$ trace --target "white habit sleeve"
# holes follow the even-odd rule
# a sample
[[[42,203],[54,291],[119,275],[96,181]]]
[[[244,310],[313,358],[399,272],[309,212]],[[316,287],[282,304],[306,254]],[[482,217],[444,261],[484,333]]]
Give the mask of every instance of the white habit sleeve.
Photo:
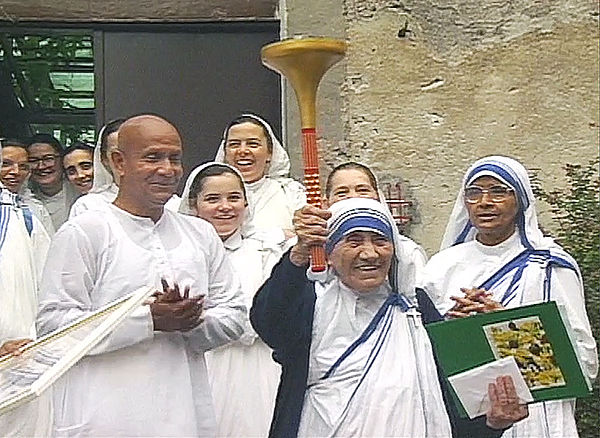
[[[576,348],[583,363],[584,371],[592,381],[597,375],[598,371],[598,358],[596,342],[592,334],[586,311],[583,288],[578,276],[573,270],[565,268],[555,268],[552,273],[552,280],[551,284],[550,299],[555,301],[565,308],[570,325],[572,329]]]

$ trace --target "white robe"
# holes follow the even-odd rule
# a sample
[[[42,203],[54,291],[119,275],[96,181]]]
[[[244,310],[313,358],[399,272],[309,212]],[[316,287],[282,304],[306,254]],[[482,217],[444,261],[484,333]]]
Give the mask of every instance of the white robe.
[[[272,351],[258,336],[248,322],[242,337],[237,341],[206,353],[207,365],[217,420],[217,437],[266,437],[269,431],[280,375],[280,367],[272,358]],[[224,242],[228,257],[242,282],[247,308],[251,307],[254,295],[269,275],[273,266],[280,258],[284,248],[276,242],[271,243],[257,237],[242,238],[237,232]]]
[[[118,187],[113,182],[108,188],[102,191],[93,193],[91,192],[78,198],[71,207],[69,214],[69,219],[77,216],[88,210],[104,210],[107,204],[111,204],[116,198],[118,191]]]
[[[71,206],[77,198],[79,196],[71,186],[69,182],[64,180],[62,189],[56,195],[48,196],[38,190],[33,191],[33,195],[42,203],[50,215],[54,229],[57,230],[68,219]]]
[[[463,296],[460,287],[470,288],[479,286],[493,274],[525,249],[520,240],[518,231],[507,240],[495,246],[486,246],[473,240],[448,248],[433,256],[426,266],[423,274],[421,287],[427,292],[443,315],[455,304],[449,296]],[[553,269],[550,293],[550,298],[565,308],[574,336],[577,350],[582,361],[584,371],[591,379],[597,374],[598,362],[595,343],[586,314],[584,297],[581,283],[576,272],[570,269],[558,267]],[[533,404],[529,406],[529,417],[515,425],[504,433],[503,437],[534,438],[558,438],[577,437],[577,432],[574,417],[575,400],[564,400]],[[506,307],[511,308],[537,303],[544,302],[543,283],[536,288],[528,288],[508,302]],[[502,300],[505,289],[492,290],[496,302]],[[521,281],[527,281],[527,269]]]
[[[107,189],[96,192],[91,192],[78,198],[71,207],[69,214],[69,219],[77,216],[88,210],[101,211],[107,211],[107,206],[113,203],[117,196],[118,192],[118,187],[116,184],[112,183]],[[165,205],[166,208],[172,211],[177,211],[179,207],[180,199],[177,195],[173,195]]]
[[[35,197],[29,188],[23,188],[19,193],[19,195],[27,206],[38,219],[41,222],[49,236],[53,236],[55,229],[53,224],[52,219],[48,211],[41,201]]]
[[[34,215],[32,235],[29,235],[24,222],[22,210],[2,205],[1,221],[6,227],[5,241],[0,248],[0,325],[0,345],[9,340],[35,338],[35,319],[38,304],[37,283],[50,241],[40,221]],[[0,434],[5,437],[46,436],[50,434],[52,416],[50,395],[47,393],[20,407],[0,416]],[[9,216],[8,223],[5,222],[7,212]]]
[[[278,177],[274,178],[268,177],[264,177],[255,182],[245,184],[248,197],[248,203],[252,205],[253,211],[251,221],[256,228],[279,228],[293,230],[292,220],[294,212],[306,204],[306,196],[304,188],[301,184],[290,178]]]
[[[34,325],[38,302],[38,295],[37,288],[50,243],[50,239],[40,221],[34,215],[31,237],[26,228],[22,212],[19,208],[3,207],[6,211],[10,211],[10,217],[7,224],[6,235],[4,242],[0,249],[0,303],[0,344],[10,339],[31,337],[35,335]]]
[[[361,294],[350,289],[336,278],[323,285],[315,284],[316,299],[309,364],[307,388],[304,401],[298,437],[360,437],[392,436],[397,437],[447,438],[452,435],[440,388],[430,343],[419,316],[414,309],[404,312],[397,306],[390,306],[370,337],[344,360],[329,377],[323,377],[336,361],[361,335],[391,292],[387,282],[376,291]]]
[[[56,234],[50,250],[42,281],[40,310],[37,323],[40,333],[46,333],[90,312],[142,286],[152,285],[159,289],[161,276],[181,287],[190,286],[191,295],[206,294],[205,319],[199,326],[188,332],[154,332],[149,306],[142,306],[86,357],[69,370],[54,386],[55,414],[54,436],[214,436],[215,423],[203,352],[239,338],[243,330],[246,312],[239,282],[225,254],[223,246],[212,226],[201,219],[182,215],[166,210],[157,222],[130,214],[110,204],[105,214],[99,215],[91,210],[67,222]]]

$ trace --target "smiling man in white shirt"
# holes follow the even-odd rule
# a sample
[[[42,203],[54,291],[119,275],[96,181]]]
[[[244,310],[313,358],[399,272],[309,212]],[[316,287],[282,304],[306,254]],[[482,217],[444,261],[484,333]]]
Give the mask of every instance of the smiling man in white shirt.
[[[53,389],[56,408],[54,436],[213,436],[215,423],[207,379],[203,352],[237,339],[243,331],[245,310],[239,282],[226,259],[222,244],[212,225],[198,218],[180,215],[164,209],[164,205],[173,194],[183,173],[181,139],[175,127],[162,118],[152,115],[141,115],[128,119],[119,130],[117,151],[112,156],[120,179],[119,194],[106,214],[88,211],[69,221],[55,236],[42,280],[40,312],[38,316],[38,331],[46,333],[90,312],[142,286],[153,286],[164,291],[153,304],[142,306],[86,357],[73,367]]]

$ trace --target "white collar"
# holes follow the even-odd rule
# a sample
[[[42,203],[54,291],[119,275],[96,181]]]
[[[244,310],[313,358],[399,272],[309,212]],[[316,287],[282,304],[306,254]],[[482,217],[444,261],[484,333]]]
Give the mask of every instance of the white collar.
[[[339,277],[336,277],[336,281],[338,285],[340,293],[345,294],[352,297],[357,301],[383,303],[391,292],[391,289],[386,279],[382,285],[380,285],[377,289],[370,292],[360,292],[353,289],[343,283]]]
[[[230,251],[234,251],[238,249],[242,246],[243,241],[239,227],[234,233],[225,240],[223,242],[225,248]]]
[[[256,181],[250,183],[245,181],[245,185],[248,191],[254,193],[264,187],[267,182],[268,178],[267,176],[262,177]]]
[[[480,242],[476,239],[473,240],[473,244],[477,249],[480,252],[487,255],[496,255],[500,256],[505,254],[511,249],[517,246],[521,246],[519,233],[517,229],[510,237],[503,241],[495,245],[485,245]]]
[[[127,218],[138,225],[145,228],[153,228],[159,226],[163,222],[166,215],[165,213],[166,209],[165,210],[163,206],[163,211],[159,219],[155,222],[149,217],[145,217],[136,215],[125,210],[117,206],[113,203],[108,204],[113,210],[116,213],[126,217]]]

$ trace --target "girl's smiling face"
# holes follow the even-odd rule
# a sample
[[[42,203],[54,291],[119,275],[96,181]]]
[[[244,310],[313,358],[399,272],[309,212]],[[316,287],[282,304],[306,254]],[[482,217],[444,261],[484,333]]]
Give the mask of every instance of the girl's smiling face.
[[[206,220],[212,224],[220,237],[224,240],[229,237],[240,227],[243,222],[247,203],[244,195],[244,191],[237,176],[230,173],[224,173],[220,175],[206,177],[202,183],[202,188],[197,197],[196,202],[196,215]]]

